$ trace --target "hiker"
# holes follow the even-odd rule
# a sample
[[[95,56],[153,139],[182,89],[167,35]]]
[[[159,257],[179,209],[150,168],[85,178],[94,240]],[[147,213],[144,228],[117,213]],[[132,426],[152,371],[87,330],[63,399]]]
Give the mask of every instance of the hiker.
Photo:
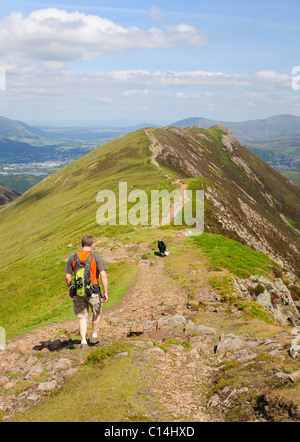
[[[102,307],[102,302],[107,302],[108,298],[108,281],[105,264],[100,256],[92,252],[94,241],[93,237],[89,235],[85,235],[82,239],[82,249],[80,253],[71,255],[65,268],[66,276],[66,281],[68,288],[70,297],[73,298],[74,313],[79,319],[79,326],[81,338],[81,347],[85,348],[88,346],[86,338],[88,319],[89,308],[90,306],[93,314],[92,321],[92,337],[89,343],[93,345],[99,343],[98,336],[98,332]],[[98,278],[100,277],[103,288],[103,293],[102,298]],[[74,272],[74,285],[72,285],[72,275]]]

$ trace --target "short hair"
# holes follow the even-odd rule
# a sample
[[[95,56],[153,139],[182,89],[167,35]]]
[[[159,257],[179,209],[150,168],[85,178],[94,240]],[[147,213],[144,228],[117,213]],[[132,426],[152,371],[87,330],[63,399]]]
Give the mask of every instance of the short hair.
[[[82,239],[82,247],[91,247],[93,245],[94,241],[94,240],[93,236],[89,235],[85,235]]]

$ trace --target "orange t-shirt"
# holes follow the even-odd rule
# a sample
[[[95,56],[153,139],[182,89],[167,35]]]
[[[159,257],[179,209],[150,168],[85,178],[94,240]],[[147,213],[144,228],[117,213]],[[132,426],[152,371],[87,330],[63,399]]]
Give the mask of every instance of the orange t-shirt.
[[[98,278],[101,271],[105,271],[106,267],[102,259],[99,255],[93,253],[93,256],[91,264],[90,271],[91,283],[95,285],[99,284]],[[75,271],[76,267],[75,258],[75,254],[73,254],[69,259],[69,260],[66,267],[65,272],[71,274]],[[81,251],[78,255],[79,260],[84,261],[86,261],[90,255],[91,252],[87,251]]]

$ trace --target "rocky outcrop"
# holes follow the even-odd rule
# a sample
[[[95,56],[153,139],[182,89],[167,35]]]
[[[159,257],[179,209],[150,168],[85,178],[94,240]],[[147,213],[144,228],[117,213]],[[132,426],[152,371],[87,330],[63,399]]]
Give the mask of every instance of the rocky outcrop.
[[[264,307],[268,312],[272,314],[277,322],[282,325],[296,325],[299,321],[299,313],[289,290],[280,278],[276,278],[273,282],[265,277],[256,275],[252,275],[250,278],[244,279],[235,278],[235,289],[241,296],[247,299],[256,301],[256,302]]]
[[[294,337],[291,343],[291,348],[290,346],[289,352],[292,358],[295,359],[300,355],[300,328],[298,327],[299,328],[294,328],[293,333]]]

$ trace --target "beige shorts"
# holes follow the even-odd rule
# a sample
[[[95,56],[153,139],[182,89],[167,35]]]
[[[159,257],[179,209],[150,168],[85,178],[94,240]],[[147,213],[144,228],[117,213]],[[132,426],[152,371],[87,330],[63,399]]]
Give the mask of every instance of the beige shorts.
[[[99,315],[101,312],[102,303],[99,294],[94,294],[89,297],[85,297],[75,296],[73,300],[74,314],[79,318],[87,318],[89,313],[89,308],[90,306],[93,314],[94,315]]]

